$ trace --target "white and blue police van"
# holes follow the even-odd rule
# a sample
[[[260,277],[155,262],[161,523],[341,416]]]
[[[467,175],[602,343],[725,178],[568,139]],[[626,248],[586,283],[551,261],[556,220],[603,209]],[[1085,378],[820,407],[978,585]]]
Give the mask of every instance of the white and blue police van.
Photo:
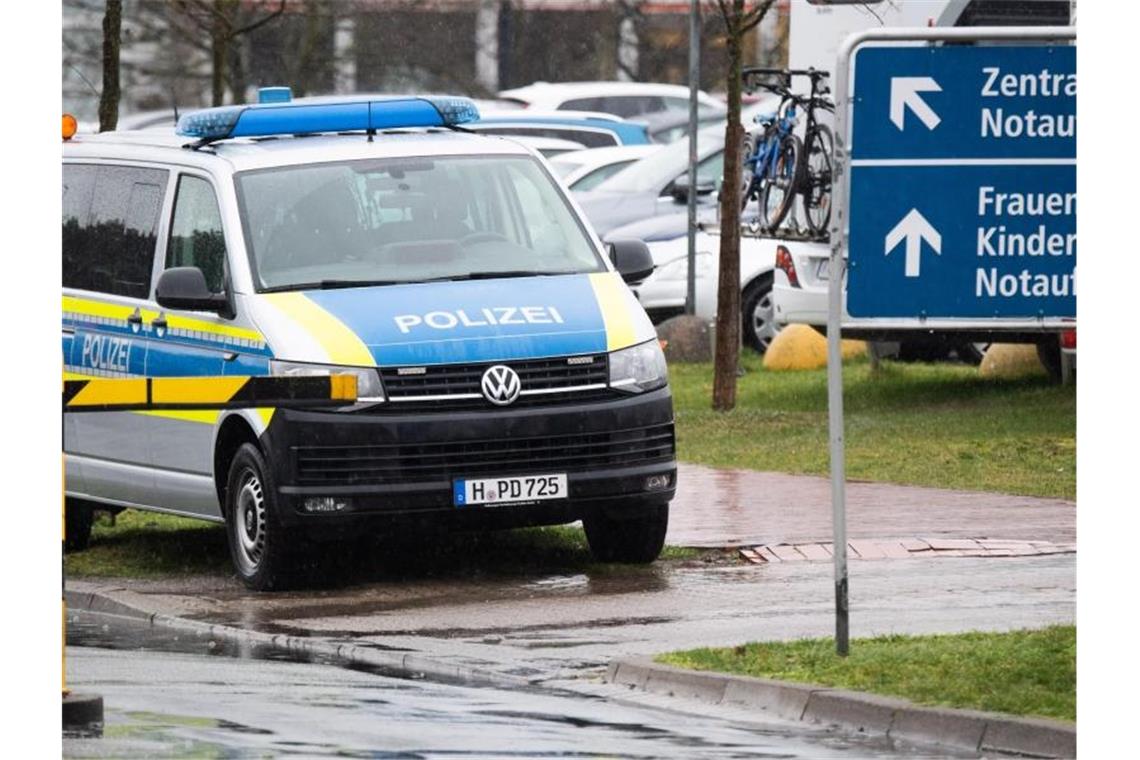
[[[235,572],[251,588],[267,590],[304,582],[305,557],[316,547],[427,522],[490,529],[583,522],[591,551],[601,561],[651,563],[662,549],[676,477],[673,411],[664,358],[650,321],[627,286],[653,270],[647,249],[637,240],[603,246],[537,154],[509,139],[466,133],[461,124],[479,118],[474,103],[459,97],[400,97],[310,103],[279,100],[186,113],[174,133],[108,133],[65,140],[63,151],[63,359],[66,378],[355,374],[359,398],[350,407],[116,412],[65,415],[64,448],[69,544],[80,549],[89,539],[92,510],[135,508],[224,522]]]

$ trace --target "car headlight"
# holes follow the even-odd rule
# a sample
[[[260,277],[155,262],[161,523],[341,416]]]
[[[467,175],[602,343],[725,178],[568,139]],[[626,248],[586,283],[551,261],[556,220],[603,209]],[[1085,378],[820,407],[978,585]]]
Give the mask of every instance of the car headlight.
[[[686,255],[663,266],[657,271],[657,279],[664,281],[683,281],[688,279],[688,259]],[[707,276],[712,269],[713,257],[711,253],[702,251],[696,254],[696,270],[698,278]]]
[[[618,390],[635,393],[653,390],[665,386],[667,382],[667,370],[665,358],[659,342],[656,338],[644,343],[610,353],[609,362],[610,386]]]
[[[354,374],[357,380],[357,404],[343,409],[354,409],[386,401],[378,370],[371,368],[284,361],[278,360],[270,360],[270,374],[277,376],[325,376],[333,374]]]

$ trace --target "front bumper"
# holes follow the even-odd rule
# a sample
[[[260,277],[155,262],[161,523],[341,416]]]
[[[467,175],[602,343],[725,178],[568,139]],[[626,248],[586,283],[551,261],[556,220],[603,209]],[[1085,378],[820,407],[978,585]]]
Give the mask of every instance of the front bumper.
[[[670,500],[675,492],[676,472],[672,401],[668,387],[656,391],[610,400],[561,405],[442,413],[394,413],[390,410],[349,413],[278,409],[262,439],[277,491],[281,520],[287,524],[325,524],[381,517],[488,523],[505,527],[529,524],[554,524],[578,520],[587,510],[605,504],[607,509],[660,503]],[[453,480],[463,478],[563,473],[568,475],[569,499],[516,505],[454,507]],[[331,497],[348,505],[337,512],[307,512],[302,505],[313,497]],[[646,491],[647,478],[668,475],[667,486]]]

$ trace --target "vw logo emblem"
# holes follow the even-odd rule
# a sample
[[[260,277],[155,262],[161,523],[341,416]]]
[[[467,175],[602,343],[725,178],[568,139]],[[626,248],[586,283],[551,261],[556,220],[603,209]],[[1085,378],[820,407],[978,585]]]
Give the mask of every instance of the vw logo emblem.
[[[486,399],[494,404],[502,406],[508,405],[514,402],[520,394],[521,388],[520,378],[514,370],[504,365],[495,365],[488,368],[482,376],[481,385],[482,392]]]

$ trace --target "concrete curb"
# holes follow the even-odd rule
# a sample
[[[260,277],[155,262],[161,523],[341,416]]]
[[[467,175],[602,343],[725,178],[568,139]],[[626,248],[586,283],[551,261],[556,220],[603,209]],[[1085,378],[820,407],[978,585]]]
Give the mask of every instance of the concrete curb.
[[[695,699],[711,703],[749,707],[777,718],[822,724],[870,735],[877,735],[918,744],[931,744],[981,753],[1000,753],[1042,758],[1076,758],[1076,727],[1065,722],[957,709],[919,706],[904,700],[819,686],[690,670],[659,664],[647,658],[628,658],[611,661],[606,676],[606,682],[655,693]]]
[[[342,644],[324,639],[258,632],[219,624],[206,623],[148,611],[126,604],[97,592],[70,590],[64,592],[68,609],[120,616],[144,621],[153,626],[211,637],[231,643],[240,648],[259,649],[300,658],[316,658],[344,666],[375,669],[394,677],[438,681],[462,685],[519,688],[533,685],[531,680],[490,670],[439,661],[420,653],[381,650],[350,644]]]

